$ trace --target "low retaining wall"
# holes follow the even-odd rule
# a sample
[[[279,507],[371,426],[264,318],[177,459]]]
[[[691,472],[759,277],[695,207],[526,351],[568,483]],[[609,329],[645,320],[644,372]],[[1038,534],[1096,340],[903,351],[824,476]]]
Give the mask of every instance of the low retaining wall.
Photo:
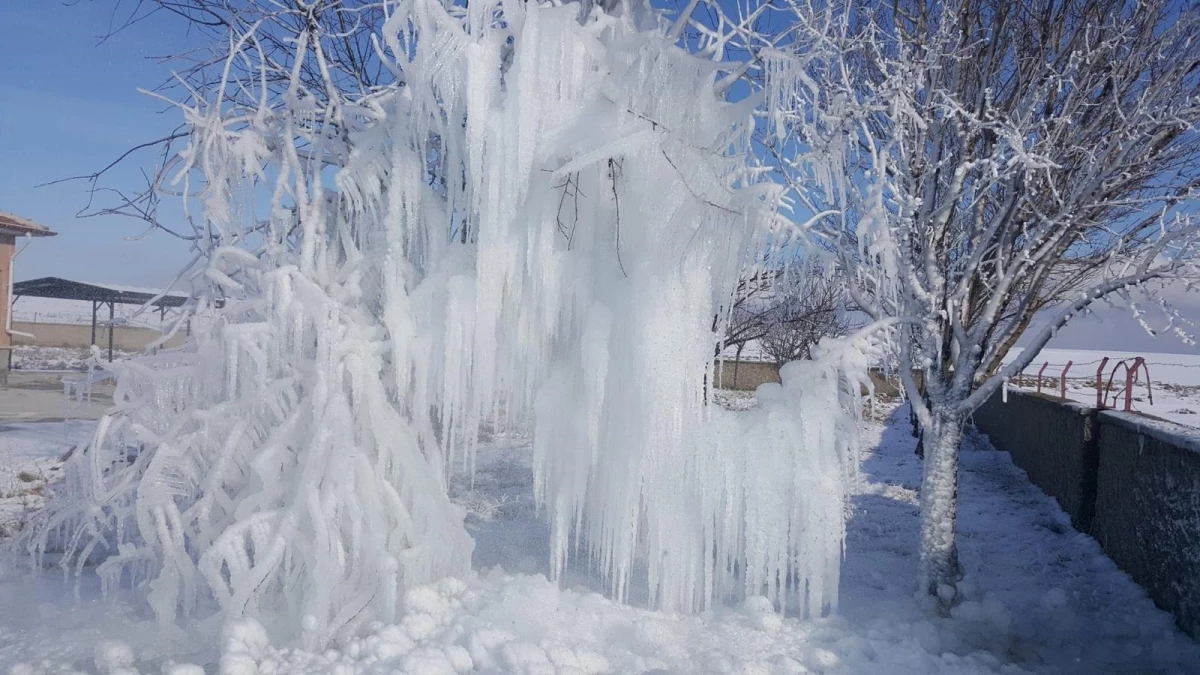
[[[774,363],[766,362],[720,360],[716,361],[716,388],[749,391],[755,390],[762,384],[770,382],[780,383],[779,366]]]
[[[1173,614],[1182,630],[1200,640],[1200,431],[1143,415],[1103,411],[1033,393],[1009,391],[1007,404],[997,393],[974,414],[976,425],[999,450],[1007,451],[1038,487],[1056,499],[1078,529],[1095,537],[1105,552],[1149,593],[1159,607]]]
[[[14,321],[12,327],[14,333],[25,333],[33,336],[14,335],[13,343],[18,346],[27,345],[32,346],[74,348],[86,348],[92,345],[90,324],[37,323]],[[141,350],[161,336],[160,332],[151,328],[128,326],[113,326],[113,345],[115,349],[126,351],[136,351]],[[96,344],[104,349],[108,347],[108,326],[98,326],[96,330]],[[182,331],[171,338],[164,346],[171,347],[182,345],[186,338]]]
[[[716,370],[716,388],[747,391],[754,391],[763,383],[780,383],[780,366],[770,362],[736,361],[725,361],[717,360],[715,364]],[[869,370],[868,375],[874,388],[874,393],[885,398],[894,398],[900,395],[901,387],[896,378],[889,373],[879,370]],[[868,392],[864,386],[864,395]]]

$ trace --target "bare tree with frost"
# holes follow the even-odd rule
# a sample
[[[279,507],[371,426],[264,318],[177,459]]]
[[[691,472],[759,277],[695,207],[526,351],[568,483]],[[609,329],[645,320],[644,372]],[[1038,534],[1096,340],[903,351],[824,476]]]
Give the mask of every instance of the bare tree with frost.
[[[736,360],[740,360],[742,351],[747,344],[761,339],[766,333],[771,306],[771,291],[773,284],[774,273],[759,266],[754,266],[739,275],[727,316],[718,315],[714,317],[714,327],[725,321],[725,329],[721,340],[716,347],[716,356],[729,349],[734,351]]]
[[[798,259],[783,267],[761,261],[747,267],[740,277],[734,293],[722,341],[717,347],[717,355],[732,350],[737,361],[746,345],[754,342],[779,365],[792,361],[811,358],[813,349],[824,338],[839,338],[851,333],[851,323],[847,315],[849,300],[842,283],[836,279],[836,270],[820,268],[810,261]]]
[[[774,284],[772,297],[763,321],[764,329],[760,341],[763,351],[781,366],[787,362],[812,358],[814,350],[824,338],[842,338],[852,330],[847,311],[848,298],[844,284],[833,270],[822,269],[810,261],[799,261],[778,275]]]
[[[180,78],[181,151],[165,154],[150,195],[172,190],[182,198],[199,260],[192,273],[202,318],[188,347],[108,367],[118,375],[115,411],[101,421],[87,450],[73,455],[61,488],[25,540],[35,553],[62,552],[62,565],[79,573],[92,561],[108,585],[133,583],[165,624],[180,616],[261,617],[313,647],[372,620],[396,620],[404,588],[469,570],[472,543],[445,488],[450,471],[471,469],[482,423],[533,431],[535,493],[549,520],[552,576],[582,557],[622,600],[638,582],[654,606],[695,612],[725,598],[758,595],[810,615],[835,610],[844,532],[845,487],[855,471],[855,407],[868,359],[861,336],[822,345],[823,360],[789,365],[753,412],[734,413],[703,404],[717,339],[742,262],[779,228],[780,189],[752,169],[753,102],[730,103],[727,94],[751,63],[729,58],[729,46],[748,32],[749,21],[692,21],[697,2],[671,18],[638,3],[578,4],[306,1],[277,2],[151,2],[215,33],[219,52],[197,51],[197,69]]]
[[[961,574],[955,543],[958,453],[963,429],[972,411],[1033,360],[1055,331],[1100,299],[1122,296],[1152,280],[1194,285],[1199,273],[1196,208],[1200,176],[1200,12],[1167,0],[956,0],[935,3],[902,1],[857,3],[842,9],[793,5],[797,19],[786,43],[763,48],[770,131],[762,140],[773,169],[786,180],[817,242],[836,251],[857,304],[875,320],[893,325],[905,385],[924,434],[926,455],[921,495],[920,590],[952,604]],[[1019,357],[1001,365],[1017,338],[1039,323]],[[920,390],[907,364],[925,372]]]

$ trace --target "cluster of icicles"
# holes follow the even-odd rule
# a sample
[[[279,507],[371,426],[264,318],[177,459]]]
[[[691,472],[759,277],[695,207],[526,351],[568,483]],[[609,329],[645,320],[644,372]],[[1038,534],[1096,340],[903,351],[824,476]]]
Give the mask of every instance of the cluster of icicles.
[[[292,617],[294,634],[319,645],[370,620],[396,620],[405,587],[469,571],[473,544],[446,489],[449,472],[471,467],[480,424],[533,424],[535,489],[550,525],[554,575],[578,561],[599,571],[619,600],[641,583],[651,606],[695,612],[725,598],[758,593],[801,613],[820,613],[836,606],[846,475],[852,470],[853,420],[845,412],[865,365],[855,349],[841,349],[824,361],[790,364],[753,410],[736,414],[706,404],[706,384],[713,381],[714,316],[721,316],[746,253],[775,217],[776,190],[743,182],[751,111],[720,100],[717,65],[688,55],[630,18],[596,13],[583,22],[577,5],[475,3],[457,15],[432,0],[415,0],[394,13],[382,37],[406,81],[346,114],[346,135],[308,137],[305,156],[278,146],[278,138],[298,137],[325,113],[298,97],[241,125],[213,106],[187,109],[194,139],[184,157],[204,178],[204,212],[214,236],[205,275],[228,300],[200,323],[189,347],[118,365],[117,412],[101,422],[89,449],[74,455],[60,496],[28,540],[40,554],[60,550],[73,570],[95,561],[105,582],[138,584],[163,623],[195,614]],[[282,180],[265,228],[255,226],[252,180]],[[334,181],[311,160],[311,156],[342,156]]]

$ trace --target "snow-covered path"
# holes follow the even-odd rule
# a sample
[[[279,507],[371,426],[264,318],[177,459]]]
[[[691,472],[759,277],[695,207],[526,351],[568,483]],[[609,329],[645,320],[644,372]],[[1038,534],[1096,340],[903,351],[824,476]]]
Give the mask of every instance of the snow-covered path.
[[[961,458],[959,536],[960,557],[967,576],[963,586],[969,597],[948,619],[934,619],[919,611],[909,594],[908,581],[915,578],[921,460],[915,456],[906,407],[893,412],[886,425],[870,425],[874,449],[863,458],[863,484],[855,500],[855,514],[850,522],[843,574],[841,616],[861,634],[879,633],[901,641],[911,636],[932,651],[971,653],[982,662],[992,658],[1033,671],[1085,673],[1200,673],[1200,646],[1176,629],[1171,616],[1157,609],[1145,593],[1103,553],[1095,540],[1074,530],[1056,502],[1032,485],[1006,454],[993,450],[985,437],[968,433]]]
[[[838,616],[806,622],[777,616],[758,599],[698,616],[674,616],[616,604],[595,593],[596,581],[583,569],[571,573],[563,590],[543,578],[549,552],[545,529],[533,504],[527,444],[497,442],[482,452],[476,480],[453,485],[458,500],[469,508],[478,576],[413,590],[406,599],[407,615],[398,626],[376,626],[334,650],[318,653],[270,646],[254,624],[243,625],[220,641],[198,629],[166,640],[129,605],[97,602],[94,589],[84,587],[82,607],[75,604],[54,574],[33,583],[22,573],[0,578],[0,672],[115,671],[129,659],[141,673],[161,672],[167,660],[234,672],[589,673],[1020,673],[1177,673],[1200,672],[1200,647],[1177,631],[1170,620],[1085,536],[1074,531],[1053,501],[1028,484],[1007,458],[972,436],[963,455],[960,535],[968,598],[949,618],[932,618],[913,598],[920,461],[914,456],[904,408],[864,425],[863,480],[853,501]]]

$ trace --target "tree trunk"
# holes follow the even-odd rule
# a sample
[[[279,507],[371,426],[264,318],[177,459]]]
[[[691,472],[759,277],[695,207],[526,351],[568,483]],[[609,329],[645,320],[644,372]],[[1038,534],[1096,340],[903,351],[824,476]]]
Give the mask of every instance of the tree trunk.
[[[934,410],[931,427],[923,433],[925,456],[921,495],[921,521],[919,563],[919,592],[938,597],[943,608],[953,604],[957,593],[955,584],[963,578],[955,542],[956,530],[958,465],[958,457],[965,419],[962,415]]]

